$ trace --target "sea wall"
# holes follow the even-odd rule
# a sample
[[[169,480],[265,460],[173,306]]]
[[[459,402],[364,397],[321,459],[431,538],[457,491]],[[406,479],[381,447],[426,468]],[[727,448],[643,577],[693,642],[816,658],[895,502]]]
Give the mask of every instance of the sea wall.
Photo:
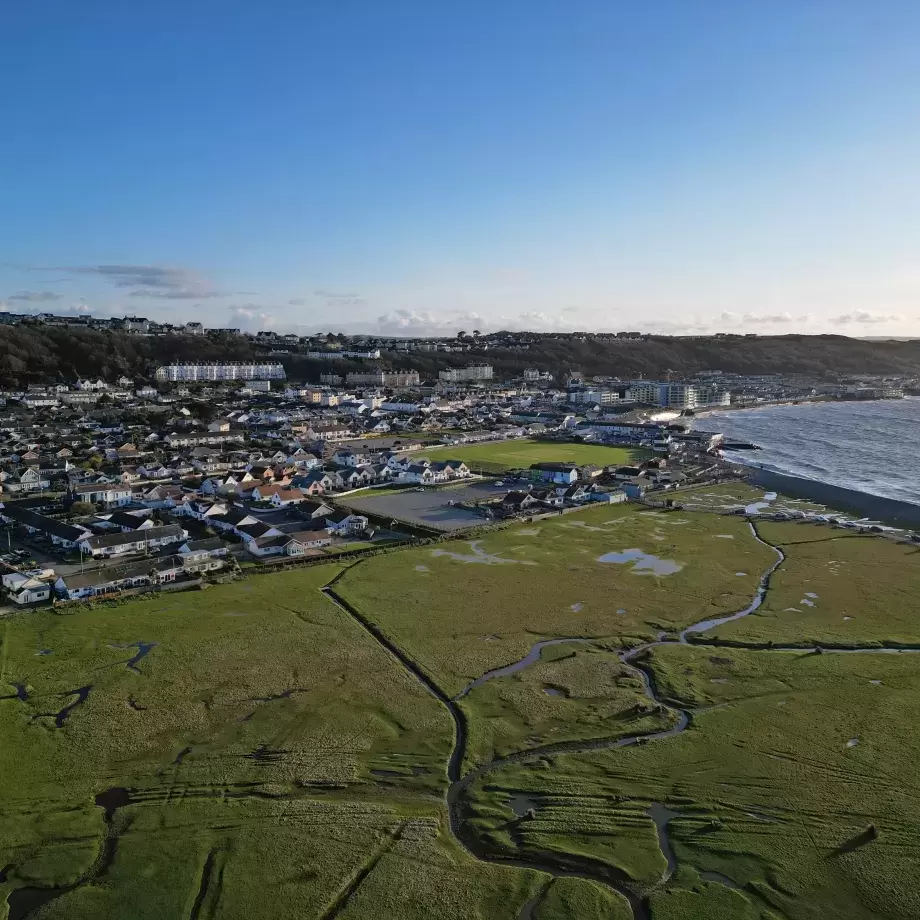
[[[863,516],[878,520],[914,525],[920,524],[920,505],[882,497],[810,479],[779,473],[749,465],[745,470],[751,480],[768,491],[775,491],[794,497],[804,498],[842,510],[856,512]]]

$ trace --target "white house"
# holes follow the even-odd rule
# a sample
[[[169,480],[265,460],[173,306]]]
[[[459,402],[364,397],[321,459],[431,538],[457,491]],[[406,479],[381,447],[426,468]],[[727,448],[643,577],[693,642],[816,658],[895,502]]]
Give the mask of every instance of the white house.
[[[318,549],[331,544],[331,539],[325,531],[308,531],[291,534],[280,534],[276,536],[267,536],[247,542],[247,548],[254,556],[263,557],[281,555],[292,557],[302,556],[308,551]]]
[[[437,473],[428,466],[417,464],[411,464],[400,472],[398,477],[400,481],[426,485],[430,485],[436,482],[445,481],[448,477],[443,473]]]
[[[9,598],[15,603],[21,605],[36,603],[50,599],[51,585],[46,581],[18,573],[11,573],[3,576],[3,584],[7,588]]]
[[[326,526],[328,531],[333,534],[339,536],[350,535],[362,533],[368,529],[369,523],[368,518],[361,515],[340,513],[326,518]]]
[[[127,484],[119,483],[88,483],[75,485],[72,490],[72,495],[76,501],[83,501],[93,503],[99,503],[107,507],[114,507],[129,504],[131,500],[131,489]]]
[[[170,524],[132,532],[120,532],[86,536],[77,541],[78,549],[94,557],[112,557],[121,555],[151,552],[174,543],[180,543],[187,539],[188,533],[179,524]]]

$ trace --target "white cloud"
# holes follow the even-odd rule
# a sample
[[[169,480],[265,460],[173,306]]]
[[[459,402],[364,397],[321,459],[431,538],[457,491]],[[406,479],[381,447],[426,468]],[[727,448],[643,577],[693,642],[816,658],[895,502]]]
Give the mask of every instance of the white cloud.
[[[774,324],[786,324],[796,321],[790,312],[782,312],[784,313],[766,314],[745,313],[742,318],[742,323],[747,324],[763,324],[767,325]]]
[[[869,311],[857,310],[830,318],[830,322],[838,325],[861,324],[882,324],[902,321],[904,317],[898,314],[889,314],[873,313]]]
[[[239,328],[250,331],[255,331],[267,329],[275,324],[275,317],[271,314],[264,311],[259,305],[248,303],[241,305],[232,305],[229,309],[230,321],[228,325],[233,328]]]

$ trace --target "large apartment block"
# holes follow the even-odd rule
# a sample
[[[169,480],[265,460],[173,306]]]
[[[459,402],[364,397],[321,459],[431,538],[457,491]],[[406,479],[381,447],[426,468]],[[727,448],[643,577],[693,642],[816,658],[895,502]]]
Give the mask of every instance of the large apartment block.
[[[633,400],[640,403],[675,409],[692,409],[700,406],[723,405],[730,405],[730,393],[722,388],[714,386],[700,386],[692,384],[669,382],[665,383],[644,381],[635,381],[630,384],[630,389]]]
[[[492,380],[493,376],[493,367],[489,365],[472,365],[464,368],[454,368],[443,370],[439,372],[439,381],[446,383],[476,382]]]
[[[155,376],[158,382],[199,382],[246,380],[278,380],[286,378],[284,367],[279,363],[246,362],[240,363],[171,364],[158,367]]]
[[[388,371],[380,369],[366,372],[351,372],[346,375],[345,381],[347,386],[377,386],[391,388],[398,388],[418,386],[420,382],[418,371]]]

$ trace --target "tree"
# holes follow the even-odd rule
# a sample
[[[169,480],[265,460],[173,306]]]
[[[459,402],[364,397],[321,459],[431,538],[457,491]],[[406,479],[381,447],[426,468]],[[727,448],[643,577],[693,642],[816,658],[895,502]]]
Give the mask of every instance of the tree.
[[[93,513],[96,507],[91,502],[83,501],[76,501],[69,507],[72,514],[79,515],[85,515]]]

